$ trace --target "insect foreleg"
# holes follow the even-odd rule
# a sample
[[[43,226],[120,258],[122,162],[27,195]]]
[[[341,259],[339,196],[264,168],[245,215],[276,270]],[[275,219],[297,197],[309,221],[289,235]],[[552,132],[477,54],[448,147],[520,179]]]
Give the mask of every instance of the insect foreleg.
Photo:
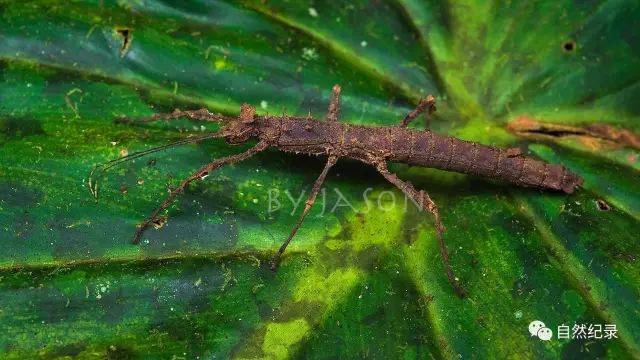
[[[382,176],[402,191],[405,195],[409,197],[420,207],[424,210],[428,211],[433,215],[442,259],[445,270],[445,273],[455,292],[461,298],[466,297],[466,291],[459,282],[457,278],[454,274],[450,263],[449,256],[444,240],[443,235],[445,228],[441,220],[437,206],[426,192],[422,190],[417,191],[410,182],[404,181],[399,178],[388,170],[385,160],[378,160],[373,163]]]
[[[253,147],[241,153],[221,158],[214,161],[206,165],[186,179],[175,189],[171,190],[168,196],[159,207],[155,209],[151,215],[144,221],[138,225],[132,242],[135,244],[139,243],[141,237],[146,228],[156,220],[158,215],[170,205],[176,197],[182,193],[190,183],[196,180],[201,179],[213,171],[225,165],[235,163],[246,159],[266,149],[268,146],[265,142],[261,142]]]
[[[328,109],[328,112],[326,117],[327,121],[338,121],[339,110],[340,104],[340,94],[341,90],[340,86],[336,84],[333,88],[331,97]]]
[[[182,110],[176,109],[170,113],[163,113],[157,114],[147,117],[139,118],[135,119],[127,117],[119,118],[115,120],[116,123],[131,124],[142,124],[162,120],[173,120],[181,118],[187,118],[194,121],[213,122],[218,122],[228,119],[224,116],[219,114],[210,113],[208,109],[203,108],[196,110]]]
[[[303,211],[290,234],[283,244],[282,244],[277,253],[272,260],[271,265],[271,269],[274,270],[277,268],[280,258],[286,249],[288,245],[300,227],[302,223],[315,201],[317,195],[324,181],[329,170],[336,162],[338,158],[337,156],[330,156],[327,161],[324,168],[319,176],[316,180],[306,201]]]
[[[426,97],[421,99],[418,104],[416,108],[409,113],[401,122],[400,127],[407,127],[408,124],[416,118],[422,113],[426,110],[428,110],[427,114],[431,114],[435,109],[435,99],[431,94]]]

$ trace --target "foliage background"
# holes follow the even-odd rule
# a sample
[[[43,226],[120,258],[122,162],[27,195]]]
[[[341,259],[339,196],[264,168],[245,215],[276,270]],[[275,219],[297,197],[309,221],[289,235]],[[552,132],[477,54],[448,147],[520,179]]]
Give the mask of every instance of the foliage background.
[[[506,132],[507,125],[521,117],[561,125],[608,124],[634,132],[639,131],[640,5],[634,1],[299,1],[38,1],[0,1],[0,353],[3,358],[133,358],[137,357],[210,358],[358,357],[437,358],[640,357],[638,149],[593,137],[558,133],[541,141],[530,141]],[[261,106],[260,113],[324,114],[332,84],[343,85],[342,122],[395,125],[426,92],[436,94],[439,107],[431,126],[435,131],[498,146],[521,146],[546,161],[561,162],[585,178],[585,188],[571,195],[541,192],[428,169],[393,167],[400,175],[432,194],[442,211],[454,268],[471,292],[468,300],[455,297],[442,272],[431,220],[414,209],[392,204],[360,215],[343,206],[320,217],[321,207],[314,208],[277,273],[269,271],[266,261],[283,240],[297,217],[286,210],[267,213],[269,189],[307,191],[322,167],[322,160],[269,152],[219,172],[192,187],[170,212],[170,219],[160,231],[149,230],[141,247],[129,244],[136,222],[146,216],[166,195],[166,187],[213,158],[241,150],[215,141],[180,148],[123,166],[106,178],[97,204],[86,189],[86,175],[94,164],[214,128],[200,128],[183,121],[138,127],[113,125],[112,118],[203,106],[215,111],[236,114],[242,101]],[[370,186],[372,198],[392,189],[374,171],[354,162],[343,162],[334,169],[326,184],[328,209],[337,201],[336,187],[361,211],[368,209],[361,193]],[[552,327],[574,323],[617,324],[618,340],[533,340],[526,325],[535,318]],[[596,203],[599,198],[611,206],[602,212]]]

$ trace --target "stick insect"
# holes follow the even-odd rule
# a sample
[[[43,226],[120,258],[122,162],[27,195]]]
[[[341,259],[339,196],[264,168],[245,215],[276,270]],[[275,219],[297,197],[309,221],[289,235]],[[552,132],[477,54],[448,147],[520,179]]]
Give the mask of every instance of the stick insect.
[[[125,161],[174,146],[197,142],[212,138],[224,138],[228,144],[237,144],[257,139],[257,144],[243,152],[217,159],[206,165],[181,182],[151,214],[148,218],[138,225],[132,242],[137,244],[145,230],[158,219],[159,215],[194,181],[202,179],[220,167],[245,160],[271,147],[282,151],[326,156],[326,164],[314,184],[301,213],[290,233],[273,258],[271,266],[275,270],[283,254],[312,207],[329,171],[339,159],[346,158],[354,159],[374,167],[382,177],[399,189],[422,210],[430,213],[433,218],[445,274],[457,295],[462,298],[467,292],[453,272],[444,238],[445,229],[437,206],[427,192],[417,189],[409,182],[401,179],[388,169],[387,162],[398,162],[416,166],[430,167],[502,180],[518,186],[555,190],[571,193],[584,182],[581,178],[561,165],[551,164],[525,156],[518,150],[496,148],[437,134],[429,130],[414,130],[406,127],[421,114],[427,115],[435,111],[435,98],[430,95],[420,100],[416,107],[396,126],[377,127],[347,124],[338,121],[341,89],[339,85],[334,85],[326,117],[323,121],[309,117],[281,116],[258,116],[254,107],[243,103],[238,118],[211,113],[206,109],[183,111],[177,109],[172,112],[139,119],[122,118],[117,122],[140,124],[161,120],[172,120],[184,117],[194,121],[222,123],[219,131],[136,153],[109,162],[95,169],[104,171]],[[89,188],[97,197],[97,182],[90,175]]]

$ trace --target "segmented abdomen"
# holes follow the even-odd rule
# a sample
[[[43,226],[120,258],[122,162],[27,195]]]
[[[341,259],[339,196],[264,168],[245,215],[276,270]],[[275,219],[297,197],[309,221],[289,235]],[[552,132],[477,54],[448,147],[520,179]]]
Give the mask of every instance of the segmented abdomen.
[[[400,157],[392,160],[399,160],[410,164],[435,168],[493,178],[509,182],[520,186],[552,189],[572,193],[576,187],[582,184],[582,179],[561,165],[551,164],[521,155],[510,154],[507,150],[483,145],[437,134],[429,131],[424,132],[407,130],[403,141],[395,138],[396,147],[403,147],[405,151],[397,152]]]

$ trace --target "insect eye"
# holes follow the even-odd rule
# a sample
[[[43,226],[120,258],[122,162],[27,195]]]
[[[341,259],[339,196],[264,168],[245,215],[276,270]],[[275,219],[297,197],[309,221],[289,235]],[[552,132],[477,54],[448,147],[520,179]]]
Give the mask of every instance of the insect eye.
[[[241,111],[239,117],[240,121],[245,124],[254,122],[254,119],[256,111],[255,108],[247,104],[242,104],[241,109]]]

